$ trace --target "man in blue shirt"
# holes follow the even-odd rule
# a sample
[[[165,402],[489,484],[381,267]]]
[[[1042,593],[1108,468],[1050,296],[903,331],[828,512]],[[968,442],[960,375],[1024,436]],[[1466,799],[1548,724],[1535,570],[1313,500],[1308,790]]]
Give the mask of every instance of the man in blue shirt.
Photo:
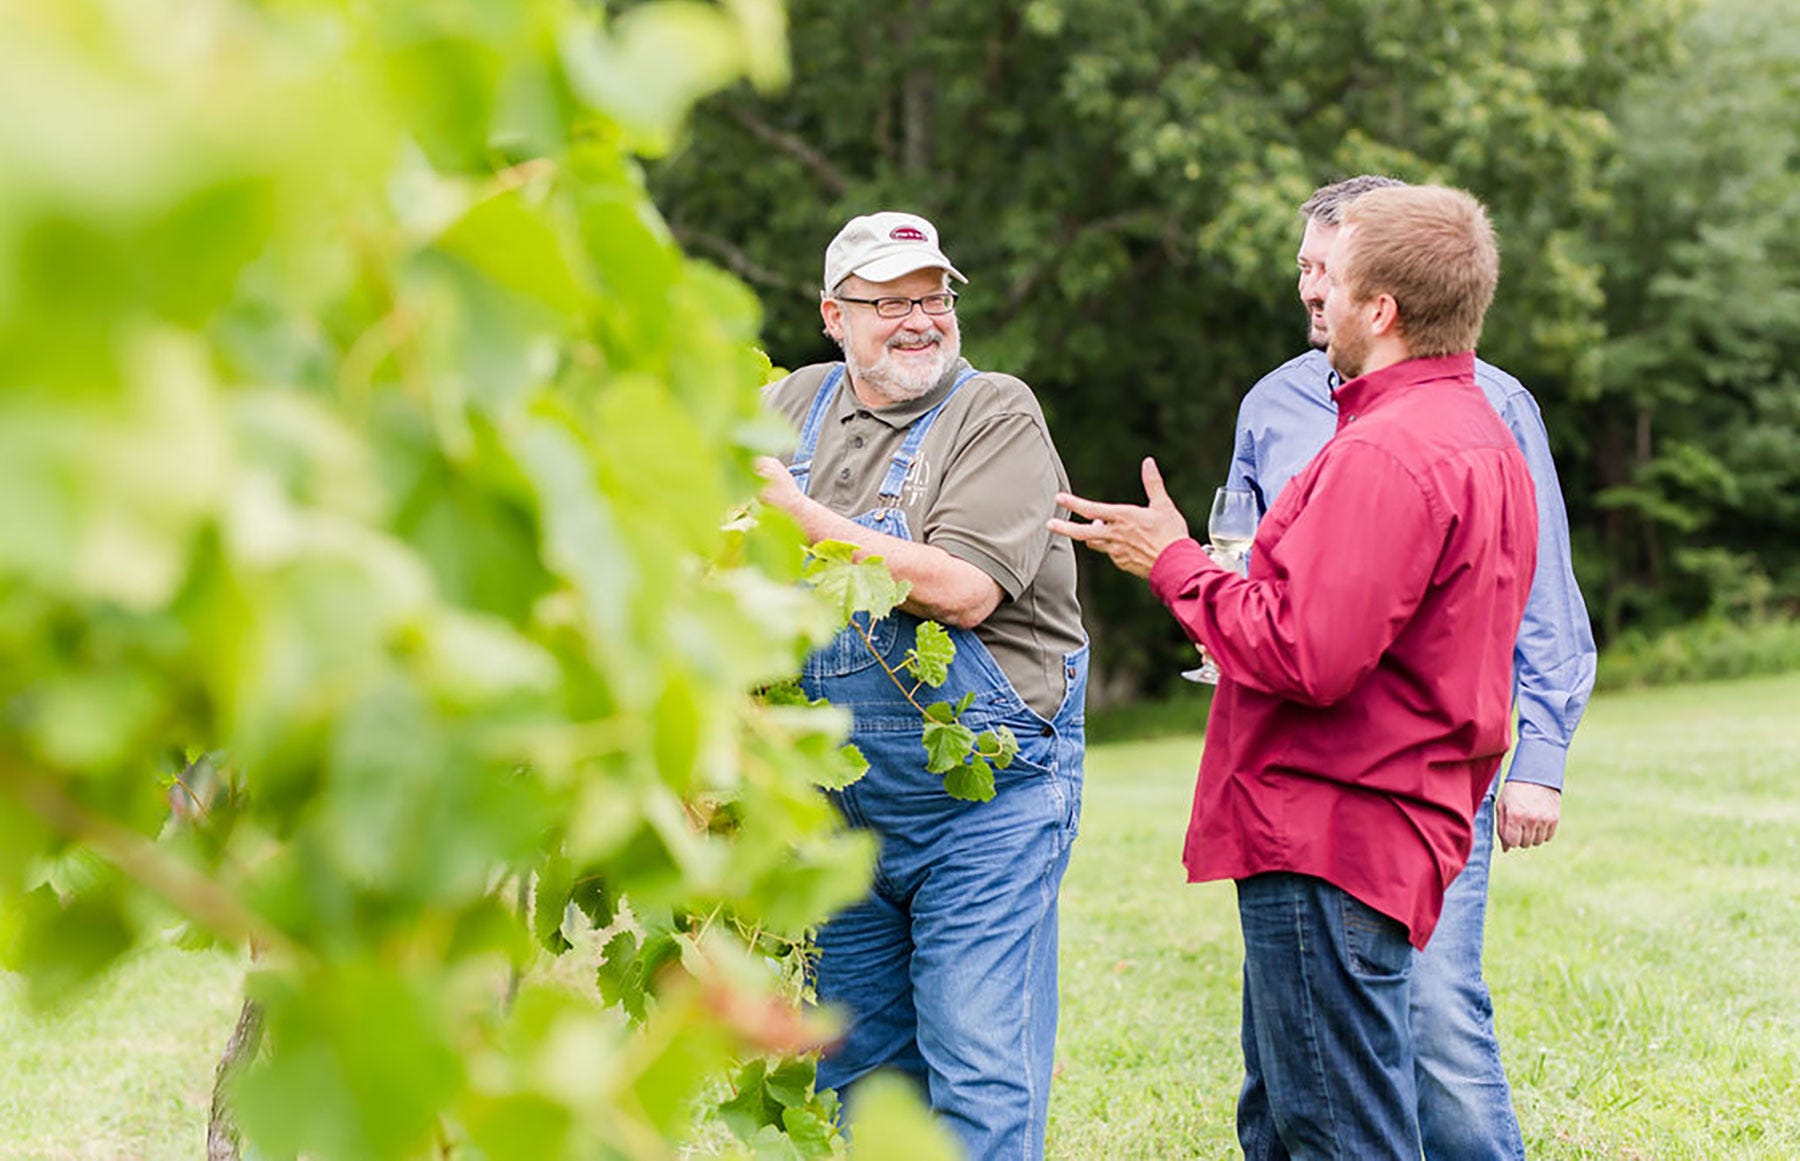
[[[1475,819],[1474,845],[1467,866],[1449,888],[1437,930],[1413,966],[1411,1008],[1419,1118],[1426,1159],[1524,1158],[1522,1139],[1500,1057],[1481,960],[1489,866],[1496,826],[1503,849],[1528,848],[1550,840],[1557,828],[1567,749],[1594,683],[1596,653],[1586,609],[1572,571],[1566,512],[1538,406],[1525,387],[1505,372],[1477,359],[1476,382],[1516,437],[1536,485],[1539,537],[1537,566],[1514,656],[1519,735],[1504,783],[1491,788]],[[1306,226],[1298,257],[1300,298],[1309,311],[1309,350],[1262,377],[1240,404],[1228,488],[1252,490],[1265,514],[1285,484],[1308,463],[1336,431],[1335,376],[1326,358],[1326,261],[1345,205],[1370,190],[1403,182],[1364,175],[1321,188],[1300,209]],[[1250,1075],[1245,1089],[1261,1083]]]

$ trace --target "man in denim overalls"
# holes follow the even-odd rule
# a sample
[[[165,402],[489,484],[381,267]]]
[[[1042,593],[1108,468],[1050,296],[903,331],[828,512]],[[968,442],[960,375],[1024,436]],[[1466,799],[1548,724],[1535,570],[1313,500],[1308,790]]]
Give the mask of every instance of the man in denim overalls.
[[[974,1158],[1042,1158],[1057,1012],[1057,896],[1080,812],[1087,649],[1076,600],[1074,549],[1045,528],[1067,479],[1034,396],[1018,378],[974,370],[962,357],[950,278],[966,281],[943,255],[934,226],[916,215],[887,212],[852,219],[827,249],[821,307],[826,333],[843,348],[844,362],[804,367],[769,388],[768,400],[801,430],[790,464],[765,459],[766,499],[798,519],[809,540],[847,540],[880,557],[912,590],[903,607],[869,628],[875,649],[898,668],[922,618],[942,622],[957,646],[948,680],[930,699],[974,698],[961,720],[977,732],[1006,725],[1019,740],[1020,755],[996,776],[996,797],[983,804],[952,799],[927,767],[919,712],[903,697],[860,634],[849,630],[808,657],[805,690],[852,712],[854,742],[871,764],[863,779],[833,797],[848,821],[880,836],[880,855],[871,892],[820,930],[817,995],[849,1017],[846,1037],[820,1064],[819,1084],[843,1090],[878,1067],[912,1075]]]

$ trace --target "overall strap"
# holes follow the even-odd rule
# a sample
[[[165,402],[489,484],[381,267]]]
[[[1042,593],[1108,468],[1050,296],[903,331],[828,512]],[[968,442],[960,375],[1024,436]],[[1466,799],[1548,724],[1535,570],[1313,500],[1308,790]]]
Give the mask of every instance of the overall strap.
[[[894,455],[881,487],[878,502],[885,506],[892,506],[892,502],[897,501],[903,485],[926,435],[943,408],[967,380],[982,373],[971,367],[964,370],[959,374],[951,389],[940,402],[912,423],[902,447]]]
[[[799,442],[788,470],[803,494],[807,494],[811,467],[820,430],[838,386],[844,375],[845,367],[841,363],[834,366],[824,378],[817,392],[799,435]]]

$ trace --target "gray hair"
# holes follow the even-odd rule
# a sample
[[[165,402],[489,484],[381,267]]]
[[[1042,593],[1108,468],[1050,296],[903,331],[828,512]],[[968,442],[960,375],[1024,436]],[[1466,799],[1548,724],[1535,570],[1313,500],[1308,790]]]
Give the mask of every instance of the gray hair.
[[[1299,212],[1304,219],[1324,226],[1338,226],[1341,222],[1344,209],[1362,195],[1376,189],[1404,186],[1408,183],[1392,177],[1364,174],[1321,187],[1300,207]]]

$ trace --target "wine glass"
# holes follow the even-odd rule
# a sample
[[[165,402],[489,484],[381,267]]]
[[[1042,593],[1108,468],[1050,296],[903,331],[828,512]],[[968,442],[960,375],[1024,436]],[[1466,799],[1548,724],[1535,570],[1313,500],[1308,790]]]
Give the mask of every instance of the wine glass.
[[[1247,554],[1254,537],[1260,514],[1254,493],[1247,489],[1217,488],[1208,520],[1209,554],[1217,563],[1247,575]],[[1182,671],[1180,677],[1197,683],[1216,684],[1221,673],[1214,661],[1201,650],[1203,662],[1198,668]]]

